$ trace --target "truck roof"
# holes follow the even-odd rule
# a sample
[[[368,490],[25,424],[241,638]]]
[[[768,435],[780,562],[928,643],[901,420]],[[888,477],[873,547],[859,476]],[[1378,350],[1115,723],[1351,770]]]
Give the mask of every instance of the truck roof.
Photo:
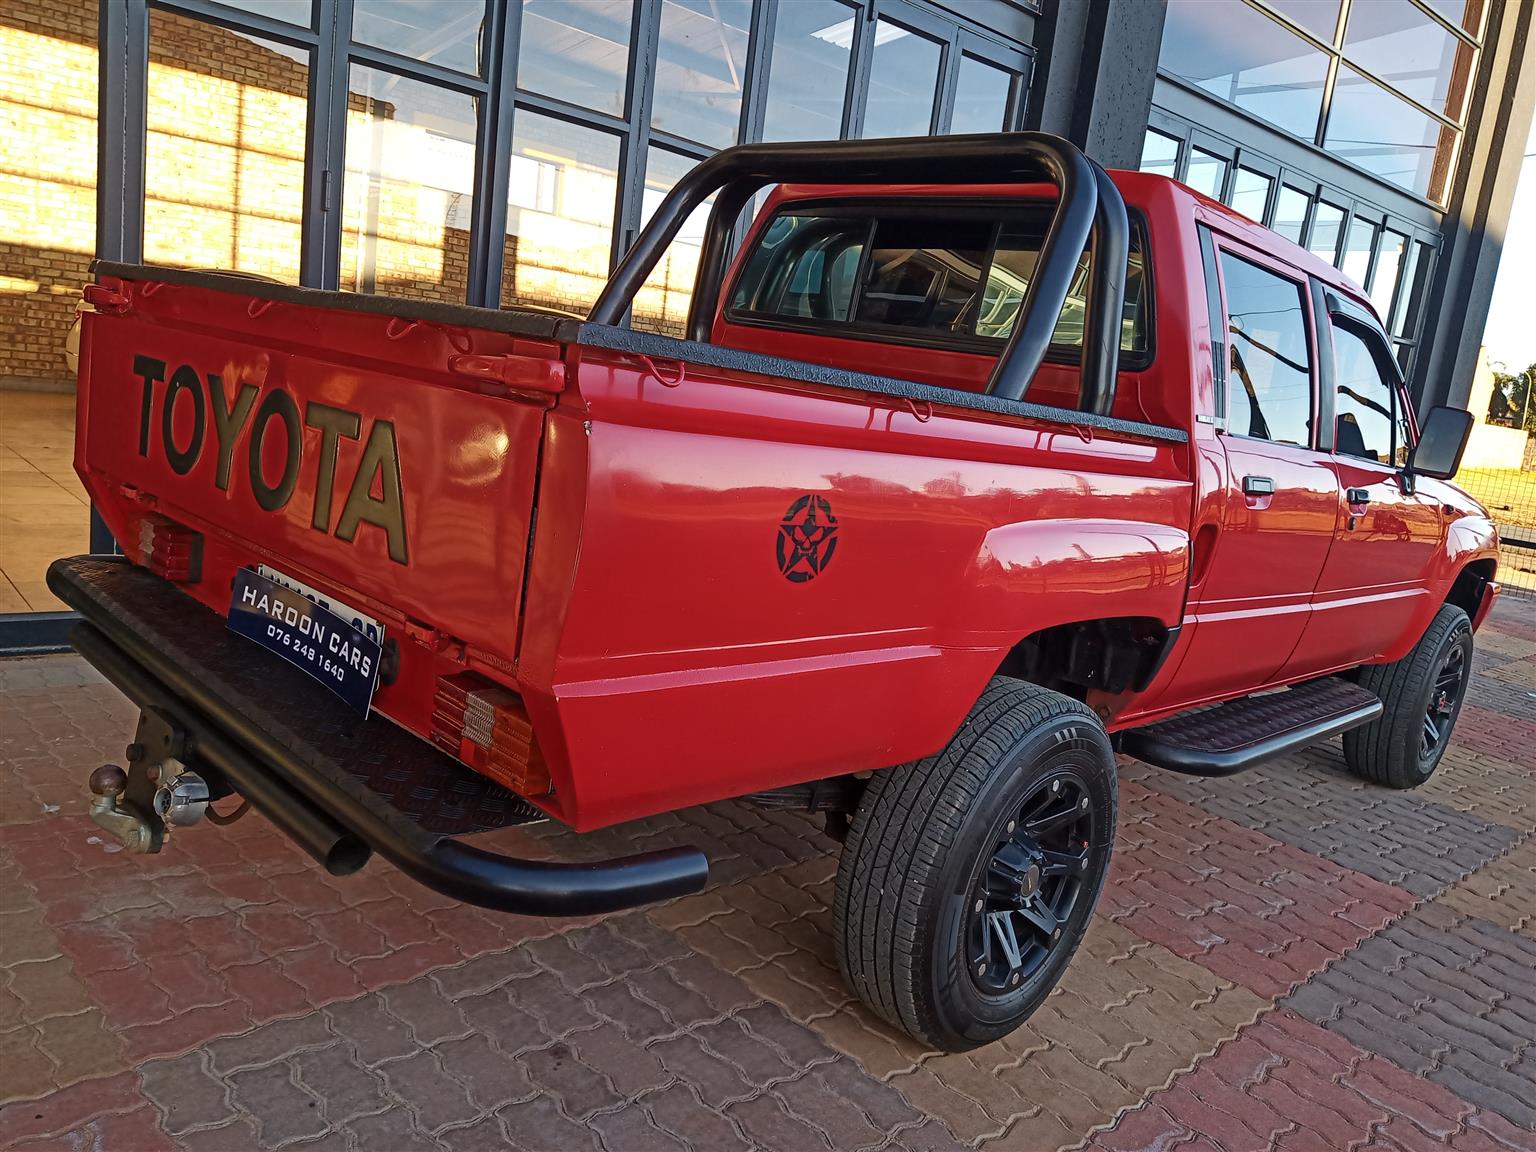
[[[1330,264],[1303,247],[1216,200],[1164,175],[1115,169],[1108,172],[1130,207],[1151,216],[1170,211],[1210,226],[1272,254],[1306,274],[1338,290],[1375,313],[1375,309],[1363,288]],[[1055,199],[1056,189],[1048,183],[1014,184],[959,185],[911,184],[873,186],[866,184],[782,184],[772,191],[762,217],[785,202],[815,199],[862,199],[900,197],[939,199]]]

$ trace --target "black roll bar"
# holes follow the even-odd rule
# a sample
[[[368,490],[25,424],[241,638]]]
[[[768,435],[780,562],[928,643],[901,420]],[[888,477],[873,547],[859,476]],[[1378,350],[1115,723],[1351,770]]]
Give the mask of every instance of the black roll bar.
[[[1085,325],[1079,409],[1104,415],[1111,410],[1116,386],[1129,234],[1125,205],[1108,174],[1066,139],[1045,133],[1023,132],[875,140],[746,144],[726,149],[695,166],[666,196],[619,265],[588,314],[591,324],[618,325],[639,289],[692,212],[717,193],[704,238],[688,324],[688,338],[706,343],[717,307],[736,217],[757,189],[776,183],[866,184],[965,184],[1050,182],[1059,196],[1043,243],[1040,259],[1020,307],[1020,317],[988,381],[988,394],[1021,400],[1045,357],[1083,252],[1093,252]]]

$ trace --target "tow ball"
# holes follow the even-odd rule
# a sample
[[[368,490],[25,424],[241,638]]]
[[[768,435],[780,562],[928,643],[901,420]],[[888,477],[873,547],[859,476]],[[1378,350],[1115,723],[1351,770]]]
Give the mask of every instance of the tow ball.
[[[151,707],[141,712],[133,743],[126,748],[127,770],[115,764],[102,765],[90,774],[88,785],[93,797],[90,810],[92,820],[131,853],[160,852],[171,829],[192,826],[205,816],[211,796],[208,781],[185,765],[190,753],[188,736],[160,711]]]

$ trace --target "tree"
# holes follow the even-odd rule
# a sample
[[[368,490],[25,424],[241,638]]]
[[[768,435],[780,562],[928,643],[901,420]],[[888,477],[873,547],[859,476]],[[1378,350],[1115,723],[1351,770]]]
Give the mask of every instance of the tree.
[[[1493,368],[1494,385],[1487,416],[1490,423],[1511,427],[1523,427],[1528,432],[1536,432],[1536,361],[1522,372],[1514,374]]]

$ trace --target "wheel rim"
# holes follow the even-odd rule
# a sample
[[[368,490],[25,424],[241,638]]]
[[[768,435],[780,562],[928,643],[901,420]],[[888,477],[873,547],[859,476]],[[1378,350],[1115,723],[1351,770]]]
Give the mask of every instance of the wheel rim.
[[[1065,929],[1083,891],[1090,867],[1093,815],[1086,784],[1074,775],[1057,775],[1037,782],[999,829],[993,852],[981,870],[972,899],[967,935],[970,974],[980,992],[1000,996],[1023,988],[1045,965],[1067,936]]]
[[[1457,643],[1447,651],[1435,675],[1421,730],[1420,751],[1421,762],[1429,761],[1440,752],[1450,733],[1466,683],[1468,666],[1464,647]]]

